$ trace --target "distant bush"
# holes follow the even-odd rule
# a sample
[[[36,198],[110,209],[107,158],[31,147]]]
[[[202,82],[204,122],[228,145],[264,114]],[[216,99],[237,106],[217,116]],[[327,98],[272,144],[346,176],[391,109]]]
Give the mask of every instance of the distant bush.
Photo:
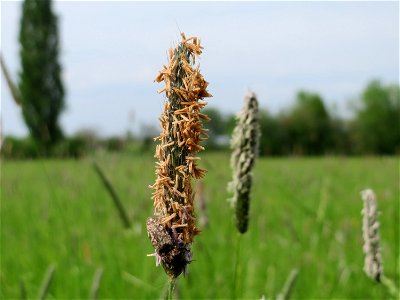
[[[141,142],[140,149],[139,149],[141,153],[150,152],[154,152],[155,143],[153,137],[149,136],[144,136],[146,137],[143,137]]]
[[[51,148],[51,153],[46,153],[46,155],[40,152],[40,148],[37,145],[32,138],[28,137],[24,138],[18,138],[11,136],[7,136],[4,141],[1,150],[1,157],[8,159],[32,159],[42,157],[49,157],[47,156],[62,158],[78,158],[82,157],[90,151],[89,145],[87,144],[87,140],[79,136],[70,137],[63,140]]]
[[[7,136],[4,140],[2,145],[1,152],[1,156],[5,158],[25,159],[28,158],[35,158],[39,156],[39,151],[33,139],[29,138],[19,138],[11,136]]]
[[[100,140],[95,129],[82,129],[77,132],[74,136],[74,138],[77,138],[83,142],[88,151],[93,151],[97,149],[100,145]]]
[[[101,143],[104,148],[109,151],[114,152],[122,151],[125,149],[126,145],[126,140],[120,137],[109,137],[111,138],[104,139]]]
[[[132,141],[128,142],[126,139],[119,137],[111,137],[104,139],[100,139],[94,134],[86,132],[81,132],[71,137],[67,137],[53,146],[50,150],[50,152],[42,153],[33,139],[29,137],[19,138],[11,136],[7,136],[4,141],[1,150],[1,157],[8,159],[29,159],[43,157],[66,158],[81,158],[100,149],[103,149],[108,152],[137,151],[136,141]]]
[[[75,136],[73,137],[67,138],[61,142],[59,143],[53,148],[52,153],[54,157],[65,158],[80,158],[84,156],[89,152],[90,152],[90,149],[86,139],[80,136]]]

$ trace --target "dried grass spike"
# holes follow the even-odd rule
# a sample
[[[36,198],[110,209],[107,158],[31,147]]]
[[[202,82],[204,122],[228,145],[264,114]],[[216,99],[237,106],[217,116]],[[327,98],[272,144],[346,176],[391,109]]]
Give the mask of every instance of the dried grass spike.
[[[182,40],[176,48],[169,51],[169,64],[160,71],[155,81],[159,82],[163,81],[165,85],[161,92],[166,94],[167,100],[160,118],[162,131],[157,139],[161,142],[156,148],[155,157],[159,160],[156,164],[156,181],[153,187],[154,217],[148,219],[147,228],[150,239],[156,252],[155,256],[162,264],[166,272],[173,279],[186,270],[187,264],[191,262],[191,253],[190,246],[194,238],[200,231],[196,228],[193,204],[193,194],[191,186],[191,179],[202,177],[205,171],[198,168],[195,162],[199,159],[195,155],[204,148],[199,144],[206,137],[201,120],[208,118],[199,112],[207,103],[201,102],[203,98],[211,96],[206,89],[208,85],[201,74],[198,66],[194,66],[196,56],[201,54],[202,48],[196,37],[187,37],[182,33]]]

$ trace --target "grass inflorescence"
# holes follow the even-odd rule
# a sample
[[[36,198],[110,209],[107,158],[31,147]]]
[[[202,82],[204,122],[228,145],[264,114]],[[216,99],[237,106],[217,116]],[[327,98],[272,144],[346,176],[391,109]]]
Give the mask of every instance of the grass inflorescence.
[[[185,271],[188,263],[192,260],[191,244],[194,238],[200,231],[196,226],[196,222],[193,203],[194,195],[191,184],[191,178],[199,179],[203,177],[206,171],[198,167],[196,154],[205,148],[199,144],[207,137],[202,120],[208,121],[208,117],[199,111],[208,103],[200,101],[204,98],[212,96],[207,91],[208,84],[200,73],[199,66],[195,67],[195,57],[201,54],[203,49],[198,38],[194,37],[187,38],[182,33],[182,40],[174,50],[169,49],[169,63],[159,73],[154,81],[166,83],[164,87],[159,93],[165,92],[167,98],[160,120],[162,132],[156,139],[159,143],[156,148],[155,156],[158,160],[156,164],[156,182],[151,186],[154,190],[153,194],[154,206],[154,217],[149,218],[147,224],[147,230],[155,251],[156,260],[163,265],[165,271],[171,278],[175,278]]]
[[[232,151],[231,162],[231,166],[233,174],[233,178],[228,186],[228,190],[233,193],[232,203],[235,207],[236,215],[236,227],[240,233],[244,233],[248,230],[250,198],[250,194],[252,183],[252,170],[254,166],[255,160],[258,154],[258,149],[260,133],[258,110],[258,102],[255,94],[251,92],[245,98],[245,103],[243,108],[237,117],[237,123],[232,136],[231,145]]]
[[[362,224],[364,243],[363,250],[365,255],[364,270],[368,277],[379,282],[383,273],[383,269],[379,233],[379,223],[377,219],[378,213],[375,193],[370,189],[368,189],[361,192],[362,197],[364,204],[362,212],[363,218],[363,226]]]

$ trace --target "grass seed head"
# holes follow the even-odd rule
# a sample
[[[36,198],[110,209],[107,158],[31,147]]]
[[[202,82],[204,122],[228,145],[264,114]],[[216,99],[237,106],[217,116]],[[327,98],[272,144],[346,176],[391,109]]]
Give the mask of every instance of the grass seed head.
[[[231,166],[233,173],[233,178],[228,186],[228,190],[233,193],[232,203],[235,207],[236,213],[236,225],[240,233],[244,233],[247,231],[249,218],[250,192],[252,184],[252,171],[258,151],[260,132],[258,110],[258,103],[256,95],[251,92],[245,98],[245,103],[243,108],[237,117],[237,123],[232,136],[231,145],[232,151],[231,162]]]
[[[208,120],[208,117],[200,113],[201,109],[208,103],[200,101],[206,97],[211,97],[207,90],[208,84],[200,73],[199,66],[195,66],[195,57],[201,54],[203,48],[200,44],[200,39],[193,37],[186,38],[182,33],[182,40],[174,50],[170,49],[168,65],[163,67],[155,79],[156,82],[164,82],[164,88],[158,92],[165,93],[167,99],[160,120],[162,132],[156,139],[160,142],[157,146],[155,156],[158,160],[156,164],[156,181],[153,186],[154,218],[149,218],[147,225],[149,236],[167,274],[173,278],[177,277],[185,270],[187,265],[191,260],[191,252],[190,247],[194,236],[200,233],[195,223],[195,216],[193,202],[194,197],[191,185],[192,177],[196,179],[203,177],[206,171],[198,167],[196,154],[205,149],[199,144],[206,136],[202,120]]]
[[[379,232],[379,223],[377,219],[377,214],[378,216],[376,197],[372,189],[367,189],[363,191],[362,190],[361,194],[364,204],[362,211],[363,219],[363,224],[362,226],[364,243],[363,247],[364,255],[365,253],[364,270],[368,277],[380,283],[380,278],[382,277],[383,271],[382,259],[381,254]]]

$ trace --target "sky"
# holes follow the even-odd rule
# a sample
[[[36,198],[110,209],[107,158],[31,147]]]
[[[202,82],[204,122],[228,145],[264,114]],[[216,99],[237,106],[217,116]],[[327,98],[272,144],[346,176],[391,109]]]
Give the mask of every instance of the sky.
[[[61,44],[60,60],[63,67],[63,78],[66,91],[66,109],[61,118],[61,124],[68,135],[83,129],[95,130],[100,136],[123,135],[129,130],[139,133],[150,124],[156,127],[166,97],[155,92],[163,86],[153,81],[158,72],[167,61],[167,50],[179,41],[181,32],[201,38],[204,49],[200,62],[200,68],[204,77],[209,83],[209,90],[213,97],[207,99],[209,106],[217,108],[226,113],[235,113],[241,109],[244,97],[249,89],[257,93],[261,107],[275,114],[294,103],[296,92],[301,89],[319,93],[324,99],[328,107],[343,116],[350,116],[349,100],[357,98],[370,80],[379,79],[386,84],[399,82],[399,2],[196,2],[56,1],[53,6],[54,12],[58,15]],[[18,50],[18,36],[21,2],[1,1],[1,52],[14,79],[17,79],[19,69]],[[2,73],[1,86],[1,109],[3,133],[24,136],[27,132],[20,109],[12,100]]]

